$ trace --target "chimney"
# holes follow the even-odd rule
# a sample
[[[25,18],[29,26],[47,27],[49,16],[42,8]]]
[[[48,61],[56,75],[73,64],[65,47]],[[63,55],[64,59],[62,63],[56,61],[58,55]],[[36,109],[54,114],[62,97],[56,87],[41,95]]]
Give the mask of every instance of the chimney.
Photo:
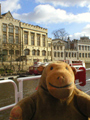
[[[0,4],[0,18],[1,16],[1,2]]]

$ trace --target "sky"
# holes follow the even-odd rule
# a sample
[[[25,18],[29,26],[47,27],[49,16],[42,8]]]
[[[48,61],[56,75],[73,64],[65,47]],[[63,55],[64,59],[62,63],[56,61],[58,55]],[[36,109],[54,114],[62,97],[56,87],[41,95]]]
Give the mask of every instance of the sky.
[[[64,28],[67,33],[68,33],[71,40],[76,39],[80,40],[80,37],[86,36],[90,38],[90,0],[0,0],[1,6],[1,12],[2,14],[8,12],[9,10],[14,18],[19,20],[22,22],[29,23],[27,24],[37,25],[44,28],[48,29],[48,37],[53,39],[54,37],[52,33],[53,31]]]

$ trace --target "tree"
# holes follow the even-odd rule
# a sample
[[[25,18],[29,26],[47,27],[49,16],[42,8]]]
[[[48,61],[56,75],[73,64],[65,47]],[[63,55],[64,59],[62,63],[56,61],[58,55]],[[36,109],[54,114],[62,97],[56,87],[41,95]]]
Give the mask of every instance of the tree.
[[[57,30],[56,30],[52,32],[53,35],[55,39],[60,39],[65,40],[68,35],[70,35],[64,30],[66,29],[62,28]]]

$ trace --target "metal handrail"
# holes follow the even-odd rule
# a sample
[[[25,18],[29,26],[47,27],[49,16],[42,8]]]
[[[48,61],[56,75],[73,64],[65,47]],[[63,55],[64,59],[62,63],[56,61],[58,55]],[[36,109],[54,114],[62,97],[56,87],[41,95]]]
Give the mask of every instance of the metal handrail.
[[[7,83],[12,83],[14,87],[15,93],[15,103],[10,105],[4,106],[6,107],[2,107],[1,106],[0,111],[8,109],[14,106],[18,101],[18,92],[16,83],[12,80],[2,80],[1,79],[0,84],[4,83],[2,84]]]
[[[23,99],[23,81],[32,80],[36,80],[41,78],[41,75],[37,75],[39,76],[35,76],[25,77],[17,78],[17,80],[19,84],[19,89],[17,89],[17,87],[16,83],[12,80],[2,80],[1,79],[0,84],[2,83],[6,83],[11,82],[13,84],[15,92],[15,103],[7,106],[3,107],[0,108],[0,111],[11,108],[12,107],[15,105],[16,105],[16,104],[19,100]],[[78,83],[75,84],[78,85],[82,83],[83,82],[80,82]],[[81,72],[83,70],[77,70],[77,72]],[[89,79],[85,81],[88,81],[86,82],[90,81],[90,79]],[[85,69],[88,70],[90,70],[90,68]],[[87,92],[86,90],[86,93],[90,91],[89,89]],[[18,98],[19,98],[19,99],[18,100]]]
[[[37,76],[25,77],[18,78],[17,80],[19,84],[19,99],[20,101],[23,97],[23,81],[32,80],[40,79],[41,77],[41,75],[39,75]]]

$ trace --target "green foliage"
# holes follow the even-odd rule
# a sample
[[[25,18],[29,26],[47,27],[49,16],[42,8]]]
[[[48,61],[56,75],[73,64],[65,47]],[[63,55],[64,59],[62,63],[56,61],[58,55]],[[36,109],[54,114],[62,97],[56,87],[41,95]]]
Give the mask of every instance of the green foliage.
[[[9,73],[13,73],[13,70],[9,69],[0,69],[0,74]]]
[[[0,74],[6,73],[5,72],[5,70],[4,69],[0,69]]]
[[[13,73],[13,70],[9,69],[8,70],[7,68],[6,73]]]

